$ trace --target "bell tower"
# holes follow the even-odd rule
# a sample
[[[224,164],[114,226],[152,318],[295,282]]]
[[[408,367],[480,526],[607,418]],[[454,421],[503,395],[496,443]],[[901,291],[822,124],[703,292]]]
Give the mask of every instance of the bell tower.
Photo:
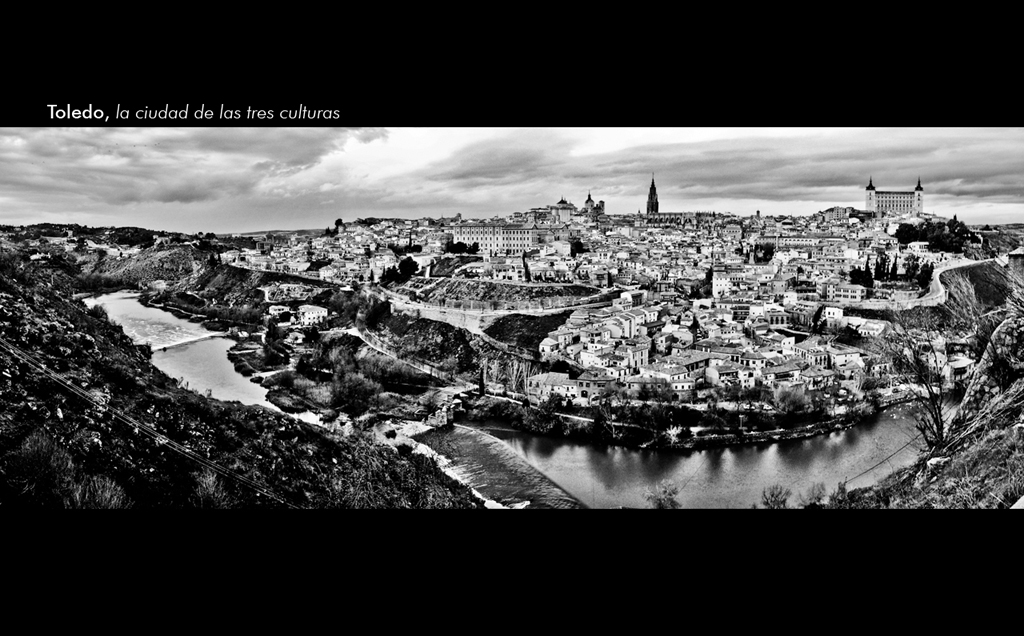
[[[920,217],[923,213],[923,188],[919,177],[918,183],[915,189],[913,203],[913,212],[916,217]]]
[[[658,198],[657,195],[655,182],[652,174],[652,180],[647,201],[647,214],[657,214],[659,210]]]
[[[869,184],[866,188],[866,197],[865,210],[873,213],[877,216],[875,192],[875,188],[873,185],[871,177],[869,177]]]

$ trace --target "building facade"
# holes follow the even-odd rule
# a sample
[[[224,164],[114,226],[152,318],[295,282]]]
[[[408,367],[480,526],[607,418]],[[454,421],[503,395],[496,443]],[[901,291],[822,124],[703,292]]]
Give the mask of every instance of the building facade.
[[[894,216],[909,215],[918,217],[923,214],[923,188],[919,179],[917,186],[913,191],[898,192],[892,191],[877,191],[873,185],[873,181],[869,177],[869,184],[866,188],[865,210],[874,213],[876,217],[890,215]]]

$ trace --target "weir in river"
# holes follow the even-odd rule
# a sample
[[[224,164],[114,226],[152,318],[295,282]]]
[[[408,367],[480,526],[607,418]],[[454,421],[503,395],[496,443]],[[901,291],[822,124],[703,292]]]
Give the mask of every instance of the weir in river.
[[[552,509],[586,508],[583,504],[532,466],[501,440],[484,432],[460,425],[428,431],[416,439],[425,444],[451,461],[451,468],[458,478],[485,497],[508,507],[518,507]]]

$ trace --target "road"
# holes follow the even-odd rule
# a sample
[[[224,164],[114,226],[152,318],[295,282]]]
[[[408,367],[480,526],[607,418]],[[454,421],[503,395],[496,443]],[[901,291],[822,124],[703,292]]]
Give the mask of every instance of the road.
[[[987,262],[995,260],[991,259],[980,261],[968,259],[962,259],[936,269],[933,274],[928,293],[912,302],[912,306],[917,306],[938,305],[944,303],[947,298],[947,292],[941,281],[941,275],[946,272],[955,269]]]

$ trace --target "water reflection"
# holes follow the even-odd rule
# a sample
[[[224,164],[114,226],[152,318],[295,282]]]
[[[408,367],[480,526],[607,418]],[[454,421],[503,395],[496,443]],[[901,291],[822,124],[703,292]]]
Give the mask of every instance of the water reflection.
[[[840,482],[854,477],[881,462],[878,466],[850,483],[851,488],[870,485],[893,470],[913,462],[918,452],[916,444],[900,449],[916,432],[906,412],[888,410],[855,428],[803,440],[714,448],[701,451],[637,450],[588,444],[516,431],[501,422],[469,424],[487,429],[563,488],[592,507],[647,507],[643,493],[667,478],[683,488],[678,498],[684,507],[714,508],[747,507],[759,502],[762,490],[775,483],[792,489],[792,503],[815,483],[823,483],[830,492]]]

